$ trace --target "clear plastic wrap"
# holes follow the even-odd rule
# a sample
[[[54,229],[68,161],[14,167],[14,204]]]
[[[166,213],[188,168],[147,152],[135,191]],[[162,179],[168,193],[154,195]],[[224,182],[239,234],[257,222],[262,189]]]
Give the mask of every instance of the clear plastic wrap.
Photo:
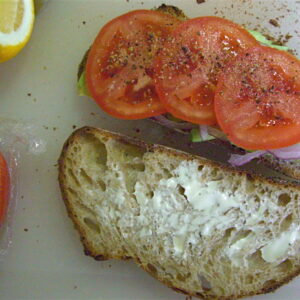
[[[0,224],[0,261],[1,261],[11,245],[13,241],[13,228],[15,211],[16,211],[20,195],[19,182],[19,162],[22,155],[29,153],[35,155],[46,151],[46,142],[37,136],[35,126],[14,120],[4,118],[0,118],[0,151],[6,160],[9,171],[10,181],[10,195],[8,203],[7,212],[3,224]]]

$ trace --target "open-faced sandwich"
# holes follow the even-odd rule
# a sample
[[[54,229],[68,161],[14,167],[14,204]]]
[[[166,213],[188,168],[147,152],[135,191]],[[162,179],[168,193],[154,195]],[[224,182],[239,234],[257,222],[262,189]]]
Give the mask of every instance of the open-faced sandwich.
[[[156,10],[140,10],[130,12],[111,21],[102,28],[80,66],[78,77],[78,85],[81,94],[91,96],[104,111],[115,117],[125,119],[134,119],[149,118],[169,127],[191,134],[193,142],[215,138],[224,140],[235,149],[241,151],[242,155],[233,155],[229,162],[238,167],[255,158],[260,157],[294,178],[300,178],[299,164],[300,152],[300,61],[288,51],[287,47],[275,45],[258,32],[250,31],[230,21],[217,17],[203,17],[188,19],[178,8],[163,6]]]
[[[86,254],[98,260],[113,259],[131,259],[156,278],[175,290],[193,296],[209,299],[233,299],[273,291],[300,273],[300,205],[298,184],[281,182],[254,175],[190,154],[162,146],[154,145],[100,129],[85,127],[74,132],[65,143],[59,161],[59,179],[61,191],[69,214],[80,234]],[[128,119],[150,118],[183,133],[191,133],[194,139],[220,138],[245,152],[243,157],[232,156],[231,163],[236,166],[258,156],[281,158],[290,171],[299,157],[300,125],[300,63],[286,48],[273,44],[257,32],[250,32],[233,22],[217,17],[201,17],[188,20],[181,11],[173,7],[163,6],[157,10],[139,10],[130,12],[107,23],[101,30],[80,66],[78,84],[81,94],[91,96],[104,111],[117,118]]]

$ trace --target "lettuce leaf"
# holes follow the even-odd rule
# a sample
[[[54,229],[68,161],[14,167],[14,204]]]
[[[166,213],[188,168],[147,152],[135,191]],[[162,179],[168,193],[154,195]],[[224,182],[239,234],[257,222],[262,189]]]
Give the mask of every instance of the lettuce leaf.
[[[287,51],[290,49],[286,46],[282,46],[274,44],[275,43],[267,39],[264,35],[257,31],[251,30],[247,30],[255,39],[264,45],[269,47],[278,49],[279,50]]]
[[[204,139],[201,135],[200,130],[196,128],[194,129],[192,129],[190,133],[190,137],[192,142],[200,142],[207,141],[215,139],[215,137],[208,135],[208,137]]]
[[[78,95],[81,96],[91,96],[89,91],[87,87],[86,80],[86,76],[85,71],[83,71],[77,83],[77,87]]]

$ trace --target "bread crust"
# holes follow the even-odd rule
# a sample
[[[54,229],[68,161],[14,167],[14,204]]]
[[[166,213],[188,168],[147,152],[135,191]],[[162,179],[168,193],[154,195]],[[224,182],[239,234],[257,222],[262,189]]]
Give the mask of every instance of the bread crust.
[[[151,275],[163,283],[177,292],[190,296],[206,299],[225,300],[236,299],[236,296],[228,297],[213,297],[198,293],[194,294],[176,287],[166,281],[156,277],[155,273],[145,265],[141,264],[138,257],[128,257],[127,255],[119,256],[115,256],[108,253],[99,253],[87,239],[85,229],[80,224],[78,217],[75,212],[71,202],[68,198],[65,187],[66,185],[66,158],[68,153],[68,149],[81,137],[93,135],[96,138],[100,136],[105,139],[109,140],[110,139],[124,143],[137,146],[149,152],[156,151],[162,152],[174,157],[175,156],[183,160],[196,160],[207,166],[222,168],[230,177],[230,173],[245,174],[252,180],[271,184],[279,188],[288,187],[300,191],[298,182],[279,182],[271,178],[266,178],[257,174],[250,174],[244,171],[238,170],[232,167],[223,165],[197,156],[162,146],[161,145],[149,144],[135,138],[130,137],[100,129],[89,127],[84,127],[75,131],[67,140],[64,144],[58,163],[59,173],[58,177],[62,198],[64,202],[69,216],[72,220],[75,228],[79,233],[81,241],[83,245],[85,255],[93,257],[95,260],[100,261],[111,259],[116,259],[127,260],[132,258],[139,266]],[[256,292],[246,294],[242,294],[237,298],[240,298],[262,294],[273,292],[278,288],[292,280],[295,277],[300,274],[300,267],[292,274],[288,276],[279,282],[273,282],[268,286]]]

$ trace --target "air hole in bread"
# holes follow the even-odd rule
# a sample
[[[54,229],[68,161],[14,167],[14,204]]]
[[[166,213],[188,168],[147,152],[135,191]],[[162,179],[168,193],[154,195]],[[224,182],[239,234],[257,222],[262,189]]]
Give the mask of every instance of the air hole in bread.
[[[266,289],[270,288],[270,287],[274,288],[273,287],[277,285],[277,284],[276,280],[270,280],[266,281],[263,285],[263,288]]]
[[[74,190],[72,188],[68,187],[67,190],[69,193],[76,197],[78,197],[78,193]]]
[[[133,194],[135,191],[135,187],[137,180],[137,173],[133,172],[127,172],[126,170],[125,177],[125,183],[127,191],[134,197]]]
[[[90,185],[93,185],[93,181],[92,179],[86,172],[82,167],[80,170],[80,174],[83,179]]]
[[[269,210],[265,210],[264,213],[264,217],[268,218],[270,214]]]
[[[231,245],[237,242],[242,239],[246,238],[251,232],[252,234],[252,231],[250,230],[241,230],[237,232],[236,233],[234,236],[232,242],[231,240]]]
[[[73,178],[72,179],[77,186],[80,186],[80,183],[75,175],[72,170],[73,169],[68,168],[68,172],[67,170],[69,176],[71,177],[69,178]]]
[[[265,194],[266,192],[266,190],[262,188],[261,187],[258,191],[258,194],[261,196]]]
[[[184,195],[185,189],[185,188],[180,185],[178,187],[178,191],[180,195]]]
[[[198,278],[201,283],[202,288],[204,291],[208,291],[212,289],[211,283],[207,279],[204,275],[200,274],[198,274]]]
[[[256,188],[252,181],[251,180],[247,180],[246,182],[245,180],[245,188],[246,192],[250,194],[251,193],[255,191],[256,189]]]
[[[85,217],[83,220],[85,224],[89,229],[98,234],[100,234],[101,233],[99,225],[95,221],[88,217]]]
[[[154,192],[151,190],[150,190],[146,193],[146,197],[150,199],[152,199],[154,196]]]
[[[289,215],[285,217],[282,221],[280,225],[280,230],[282,231],[286,231],[291,225],[293,221],[293,216],[294,215],[290,214]]]
[[[286,206],[290,203],[291,199],[291,198],[288,194],[284,193],[282,194],[278,197],[278,204],[281,206]]]
[[[254,276],[251,274],[247,274],[245,277],[245,284],[253,284],[254,280]]]
[[[120,162],[124,164],[128,164],[137,163],[138,161],[142,161],[144,154],[147,150],[134,145],[129,144],[125,141],[115,141],[111,140],[110,142],[109,149],[110,155],[114,156],[114,160],[117,160],[116,159]]]
[[[186,200],[187,198],[185,194],[185,188],[180,185],[178,187],[178,191],[180,195],[182,195]]]
[[[218,174],[218,170],[216,168],[212,168],[210,171],[210,176],[213,177],[217,175]]]
[[[74,153],[77,153],[78,151],[78,147],[76,146],[75,145],[72,149]]]
[[[151,274],[155,276],[156,274],[157,276],[157,270],[155,266],[149,263],[147,265],[147,269]]]
[[[257,249],[255,252],[248,257],[248,261],[250,266],[254,267],[258,267],[262,268],[262,266],[264,266],[266,262],[265,261],[262,257],[262,254],[260,249]]]
[[[163,171],[163,175],[165,179],[168,179],[172,177],[172,175],[170,171],[168,169],[164,168],[162,169]]]
[[[260,203],[261,201],[258,195],[255,195],[254,200],[255,203]]]
[[[71,159],[68,157],[65,158],[67,163],[66,165],[73,165],[74,163],[74,166],[76,162]]]
[[[225,230],[224,237],[225,239],[226,237],[226,239],[230,237],[232,233],[235,229],[234,227],[230,227],[232,228],[228,228]]]
[[[84,143],[85,147],[84,151],[86,155],[85,159],[89,164],[90,165],[97,164],[105,168],[106,168],[107,160],[107,150],[105,144],[101,142],[98,138],[95,137],[91,134],[87,134],[83,137],[86,141],[82,143]]]
[[[221,180],[223,179],[223,175],[221,173],[220,175],[219,169],[215,168],[213,168],[210,173],[209,175],[210,175],[211,180],[218,181],[216,180]]]
[[[102,191],[105,191],[106,189],[106,185],[104,181],[100,179],[98,179],[97,182],[98,185]]]
[[[176,279],[181,282],[185,282],[191,275],[191,273],[183,274],[178,273],[176,276]]]
[[[199,165],[198,167],[198,171],[201,172],[203,170],[204,166],[203,165]]]
[[[287,259],[286,259],[277,266],[279,272],[281,272],[285,273],[291,271],[293,268],[293,264],[291,260]]]

